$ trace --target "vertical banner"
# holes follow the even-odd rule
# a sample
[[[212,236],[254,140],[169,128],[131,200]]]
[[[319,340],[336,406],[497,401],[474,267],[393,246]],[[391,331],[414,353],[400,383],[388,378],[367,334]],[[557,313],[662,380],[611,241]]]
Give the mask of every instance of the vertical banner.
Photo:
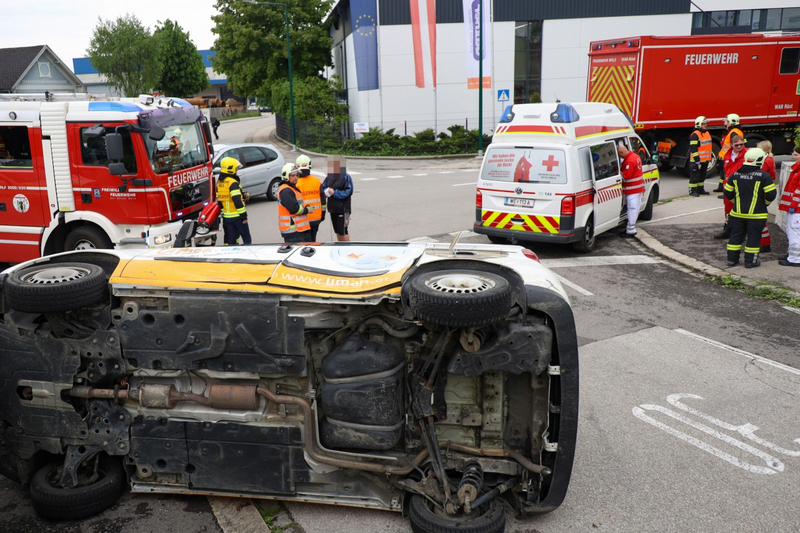
[[[436,23],[435,0],[409,0],[411,13],[413,46],[414,50],[415,76],[416,86],[420,88],[431,87],[436,87]]]
[[[491,38],[491,19],[490,14],[491,0],[461,0],[463,4],[466,44],[466,53],[468,81],[468,89],[477,89],[479,85],[479,62],[481,58],[480,52],[481,50],[479,36],[481,31],[480,10],[482,1],[483,5],[482,38],[483,44],[482,48],[483,58],[483,88],[492,88],[491,71],[491,52],[490,48]]]
[[[379,89],[377,33],[377,0],[350,0],[350,10],[357,79],[358,92]]]

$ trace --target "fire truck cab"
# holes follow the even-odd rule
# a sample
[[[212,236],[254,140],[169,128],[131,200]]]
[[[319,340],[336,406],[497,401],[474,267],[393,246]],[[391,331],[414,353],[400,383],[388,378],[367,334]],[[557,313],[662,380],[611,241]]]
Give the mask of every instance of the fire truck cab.
[[[143,95],[138,98],[100,99],[87,95],[60,95],[0,94],[0,262],[15,263],[66,250],[117,247],[155,248],[172,245],[184,219],[196,217],[205,204],[213,200],[214,186],[211,165],[213,150],[208,123],[200,111],[181,99]]]
[[[642,158],[645,193],[639,219],[649,220],[659,195],[659,173],[648,151],[624,114],[613,104],[591,103],[514,104],[505,110],[484,157],[477,186],[475,232],[487,235],[492,242],[537,242],[572,243],[575,251],[588,252],[594,248],[596,235],[617,227],[627,219],[617,146],[620,141]]]

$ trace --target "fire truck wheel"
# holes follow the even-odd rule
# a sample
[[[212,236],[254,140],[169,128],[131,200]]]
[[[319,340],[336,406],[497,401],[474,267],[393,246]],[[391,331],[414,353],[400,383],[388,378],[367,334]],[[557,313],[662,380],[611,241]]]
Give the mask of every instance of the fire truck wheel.
[[[31,482],[30,491],[33,507],[40,516],[57,520],[76,520],[96,514],[112,506],[124,493],[127,483],[126,475],[120,460],[103,455],[99,459],[93,458],[82,463],[78,469],[78,486],[71,488],[64,488],[59,483],[63,460],[58,460],[48,464],[36,472]],[[96,460],[100,460],[97,466],[96,477],[94,470]]]
[[[412,494],[409,500],[409,519],[414,533],[502,533],[505,529],[505,511],[502,499],[497,498],[482,506],[470,515],[459,514],[452,516],[446,515],[438,509],[426,498],[417,494]]]
[[[109,249],[113,248],[113,244],[106,234],[101,230],[92,226],[81,226],[71,231],[67,236],[64,247],[66,251],[75,250],[98,249]]]
[[[589,253],[595,248],[596,240],[595,230],[593,220],[593,216],[590,216],[585,226],[585,230],[581,239],[581,240],[573,243],[573,249],[578,252],[583,253]]]
[[[438,271],[415,276],[403,286],[411,309],[418,318],[437,324],[452,327],[473,327],[492,324],[506,317],[512,305],[513,289],[506,279],[494,273],[466,269]]]
[[[6,302],[10,308],[21,312],[42,313],[57,313],[79,309],[97,304],[106,300],[108,296],[108,284],[104,269],[91,263],[74,263],[54,263],[40,264],[14,271],[5,279],[4,290]]]

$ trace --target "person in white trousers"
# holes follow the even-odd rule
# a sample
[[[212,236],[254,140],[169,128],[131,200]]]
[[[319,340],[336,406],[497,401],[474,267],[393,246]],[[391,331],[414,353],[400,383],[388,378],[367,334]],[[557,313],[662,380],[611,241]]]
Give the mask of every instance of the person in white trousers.
[[[626,197],[627,211],[627,221],[626,230],[619,235],[625,237],[632,237],[636,235],[636,224],[645,190],[641,158],[634,152],[630,151],[623,141],[619,141],[618,146],[618,153],[622,159],[621,166],[622,182],[623,193]]]
[[[788,241],[788,253],[786,257],[779,259],[779,264],[783,266],[789,266],[800,267],[800,146],[796,146],[792,154],[794,162],[790,176],[785,185],[780,202],[779,209],[788,213],[786,228],[786,233]]]

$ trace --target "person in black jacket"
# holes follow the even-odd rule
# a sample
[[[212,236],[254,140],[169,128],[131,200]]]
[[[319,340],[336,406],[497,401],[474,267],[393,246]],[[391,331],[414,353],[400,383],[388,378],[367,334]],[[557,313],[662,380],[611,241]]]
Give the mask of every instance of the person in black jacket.
[[[353,182],[351,177],[346,171],[344,159],[339,154],[328,158],[327,175],[322,185],[327,201],[327,209],[331,216],[331,222],[338,241],[350,241],[349,226],[351,211],[351,199],[353,192]]]
[[[761,246],[761,234],[768,217],[767,206],[777,197],[777,189],[769,173],[760,170],[767,155],[761,148],[751,148],[745,154],[743,167],[727,178],[724,188],[724,195],[733,205],[728,217],[731,234],[727,247],[727,266],[734,266],[738,264],[743,242],[746,235],[746,242],[744,247],[745,268],[752,268],[760,266],[758,256]]]

